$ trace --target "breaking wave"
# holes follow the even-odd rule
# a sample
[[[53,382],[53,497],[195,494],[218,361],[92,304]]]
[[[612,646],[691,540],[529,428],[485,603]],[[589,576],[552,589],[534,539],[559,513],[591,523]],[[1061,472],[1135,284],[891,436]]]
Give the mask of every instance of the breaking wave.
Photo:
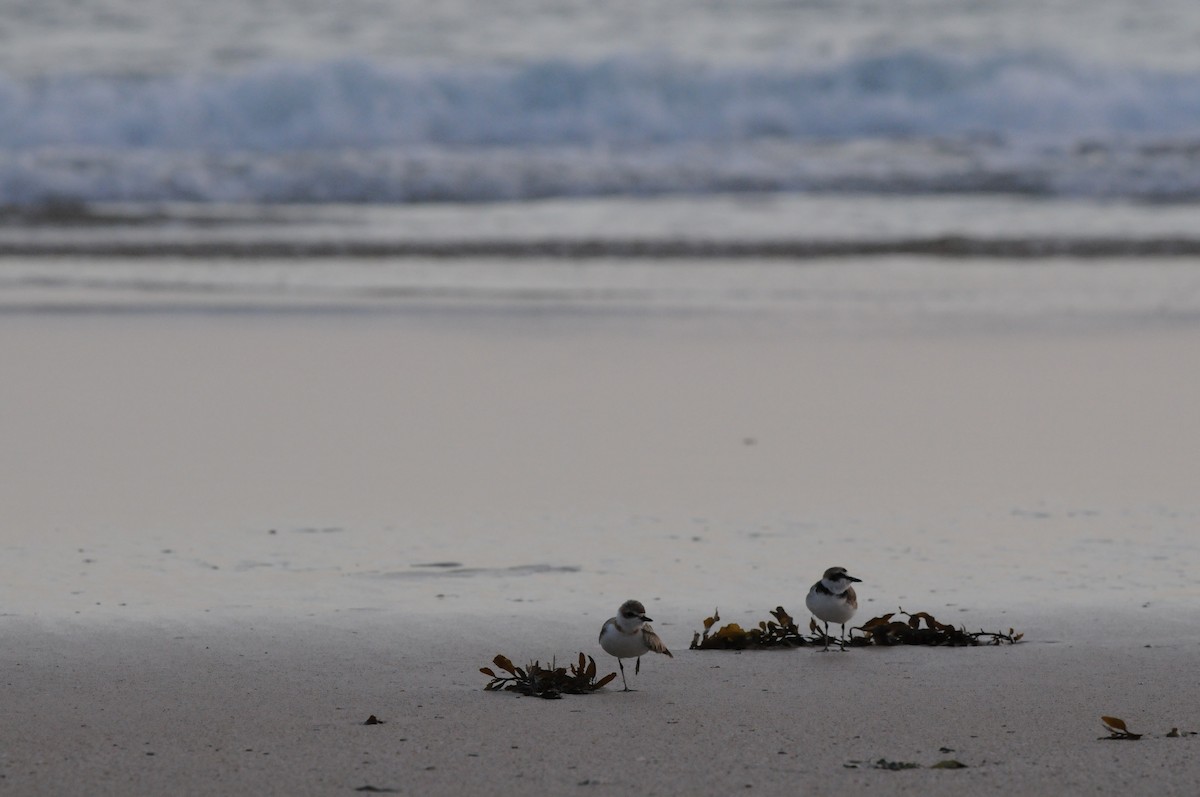
[[[453,67],[346,60],[318,63],[274,63],[231,74],[191,74],[151,77],[60,75],[21,80],[0,75],[0,204],[24,205],[55,200],[326,202],[478,201],[560,196],[757,191],[988,192],[1174,200],[1200,198],[1200,75],[1113,67],[1091,67],[1045,53],[1012,53],[970,58],[911,52],[850,60],[817,69],[711,66],[633,57],[586,63],[552,60],[515,66]]]

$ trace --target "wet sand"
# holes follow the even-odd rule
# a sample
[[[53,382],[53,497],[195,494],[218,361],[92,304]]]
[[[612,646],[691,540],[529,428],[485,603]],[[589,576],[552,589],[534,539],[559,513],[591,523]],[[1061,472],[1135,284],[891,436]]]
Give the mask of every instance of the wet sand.
[[[585,788],[651,793],[947,793],[1192,793],[1200,774],[1195,737],[1161,738],[1172,727],[1198,731],[1195,624],[1200,602],[1196,540],[1200,326],[1180,319],[1064,324],[927,323],[891,328],[859,306],[856,324],[815,325],[791,311],[646,310],[617,303],[583,309],[536,302],[437,304],[415,301],[381,312],[9,312],[0,317],[4,446],[0,454],[0,660],[8,690],[0,726],[0,792],[19,794],[231,793],[332,794],[369,785],[413,794],[558,793]],[[902,607],[988,630],[1017,626],[1027,637],[1014,648],[689,653],[686,643],[715,604],[727,621],[756,621],[781,602],[799,616],[806,587],[831,563],[863,577],[861,618]],[[517,660],[600,653],[594,634],[624,598],[642,598],[676,658],[646,660],[635,691],[547,701],[483,693],[479,669],[500,651]],[[1100,714],[1118,715],[1149,737],[1137,742],[1101,742]],[[954,757],[968,769],[890,772],[865,768],[879,758],[928,764]]]

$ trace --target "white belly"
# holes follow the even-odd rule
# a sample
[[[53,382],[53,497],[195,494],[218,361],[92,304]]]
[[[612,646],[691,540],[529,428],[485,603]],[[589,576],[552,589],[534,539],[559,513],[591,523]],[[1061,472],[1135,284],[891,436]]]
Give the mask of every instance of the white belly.
[[[854,614],[855,610],[842,596],[825,594],[811,589],[806,599],[806,605],[810,612],[820,620],[831,623],[843,624],[849,621]]]
[[[646,653],[650,650],[646,645],[640,629],[633,634],[625,634],[611,626],[606,626],[599,640],[602,648],[609,654],[619,658],[636,658]]]

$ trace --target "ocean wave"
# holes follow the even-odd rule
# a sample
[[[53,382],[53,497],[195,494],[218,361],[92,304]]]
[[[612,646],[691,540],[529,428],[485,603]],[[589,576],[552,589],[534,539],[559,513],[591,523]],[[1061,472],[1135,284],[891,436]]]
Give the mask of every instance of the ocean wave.
[[[1044,53],[1011,53],[969,58],[912,52],[848,60],[817,69],[717,66],[632,57],[588,63],[562,61],[469,67],[387,64],[359,60],[266,64],[238,73],[137,77],[62,75],[23,80],[0,76],[0,203],[21,204],[64,198],[84,201],[181,199],[207,201],[470,201],[554,196],[755,190],[998,191],[1171,199],[1200,197],[1200,75],[1085,65]]]

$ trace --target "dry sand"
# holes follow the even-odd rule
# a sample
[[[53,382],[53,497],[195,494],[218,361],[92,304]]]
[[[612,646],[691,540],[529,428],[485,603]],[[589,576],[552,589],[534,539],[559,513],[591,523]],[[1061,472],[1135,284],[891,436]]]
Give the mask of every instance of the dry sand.
[[[1172,727],[1199,731],[1197,501],[1200,325],[1189,322],[1029,326],[986,324],[848,333],[845,326],[816,329],[785,312],[682,312],[564,308],[522,302],[450,307],[418,302],[383,313],[18,313],[0,316],[4,448],[0,452],[0,794],[349,794],[366,785],[406,794],[733,793],[1195,794],[1200,787],[1199,737],[1161,738]],[[715,604],[727,620],[758,620],[780,602],[799,615],[807,586],[831,563],[863,577],[863,618],[902,606],[988,630],[1017,626],[1027,640],[1013,648],[689,653],[686,643]],[[501,651],[517,660],[599,652],[597,628],[625,597],[644,599],[676,658],[646,660],[636,688],[551,701],[483,693],[479,668]],[[1119,715],[1148,737],[1136,742],[1101,742],[1100,714]],[[931,764],[950,757],[969,765],[961,771],[869,769],[878,758]]]

